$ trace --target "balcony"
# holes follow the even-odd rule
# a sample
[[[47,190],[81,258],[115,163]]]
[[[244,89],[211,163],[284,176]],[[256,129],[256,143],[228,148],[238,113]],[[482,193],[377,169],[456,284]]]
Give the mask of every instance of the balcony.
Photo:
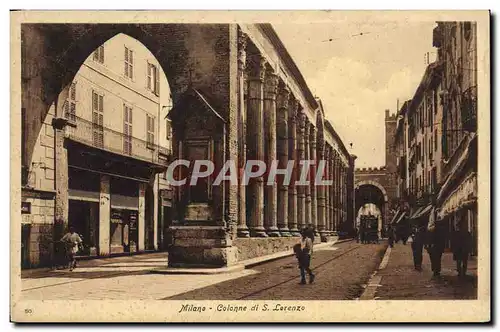
[[[67,116],[71,125],[67,127],[67,135],[68,139],[97,148],[118,154],[132,157],[144,161],[162,165],[166,165],[167,162],[165,158],[160,158],[159,154],[170,155],[171,151],[167,148],[119,132],[102,126],[72,114]]]

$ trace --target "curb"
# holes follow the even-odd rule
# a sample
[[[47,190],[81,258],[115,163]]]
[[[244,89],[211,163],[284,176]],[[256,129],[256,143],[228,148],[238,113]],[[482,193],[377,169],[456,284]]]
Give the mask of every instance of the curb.
[[[375,297],[377,289],[380,285],[382,278],[381,276],[377,275],[377,272],[387,267],[392,249],[390,246],[387,246],[384,256],[377,270],[376,269],[370,278],[364,291],[358,300],[373,300]]]
[[[226,273],[239,271],[259,265],[265,263],[277,260],[283,258],[295,255],[292,251],[288,250],[272,254],[245,260],[240,262],[236,265],[228,267],[214,268],[176,268],[174,267],[151,270],[150,273],[161,274],[201,274],[205,275]],[[353,241],[353,239],[346,239],[338,241],[334,241],[318,244],[314,246],[316,250],[336,244],[345,243],[343,242]]]

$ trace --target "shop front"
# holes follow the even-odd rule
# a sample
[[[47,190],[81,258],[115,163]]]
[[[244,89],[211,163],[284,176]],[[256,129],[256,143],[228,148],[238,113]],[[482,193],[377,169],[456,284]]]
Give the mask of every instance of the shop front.
[[[134,210],[112,208],[111,212],[110,231],[110,250],[111,254],[122,253],[133,253],[138,251],[138,212]]]
[[[68,227],[73,227],[83,240],[83,250],[79,251],[78,255],[85,256],[95,256],[98,254],[99,232],[99,201],[100,179],[98,174],[77,169],[69,167],[69,185],[68,194],[69,198],[68,207]]]
[[[110,254],[127,253],[133,253],[139,251],[138,221],[139,199],[139,185],[138,181],[120,178],[111,178],[110,185],[110,189],[111,193],[110,197],[111,201],[110,224]]]

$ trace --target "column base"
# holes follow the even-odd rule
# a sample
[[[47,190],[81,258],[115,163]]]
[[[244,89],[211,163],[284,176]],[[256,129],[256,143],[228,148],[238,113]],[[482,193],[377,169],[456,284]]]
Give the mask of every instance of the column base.
[[[280,228],[279,231],[281,236],[284,237],[290,237],[292,236],[289,230],[287,229],[289,228]]]
[[[266,230],[267,235],[271,237],[280,237],[281,235],[278,229],[276,228],[272,228],[274,229],[270,229]]]
[[[250,232],[250,237],[268,237],[268,235],[264,229],[251,229]]]
[[[237,237],[246,238],[250,237],[250,233],[248,229],[238,229],[237,232]]]
[[[293,228],[289,230],[290,235],[294,237],[299,237],[301,236],[299,230],[297,228]]]

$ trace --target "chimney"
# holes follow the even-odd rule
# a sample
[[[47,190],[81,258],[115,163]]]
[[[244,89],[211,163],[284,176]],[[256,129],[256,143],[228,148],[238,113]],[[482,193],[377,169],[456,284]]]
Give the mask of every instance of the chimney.
[[[385,112],[385,118],[388,119],[389,117],[390,112],[389,109],[386,109]]]

